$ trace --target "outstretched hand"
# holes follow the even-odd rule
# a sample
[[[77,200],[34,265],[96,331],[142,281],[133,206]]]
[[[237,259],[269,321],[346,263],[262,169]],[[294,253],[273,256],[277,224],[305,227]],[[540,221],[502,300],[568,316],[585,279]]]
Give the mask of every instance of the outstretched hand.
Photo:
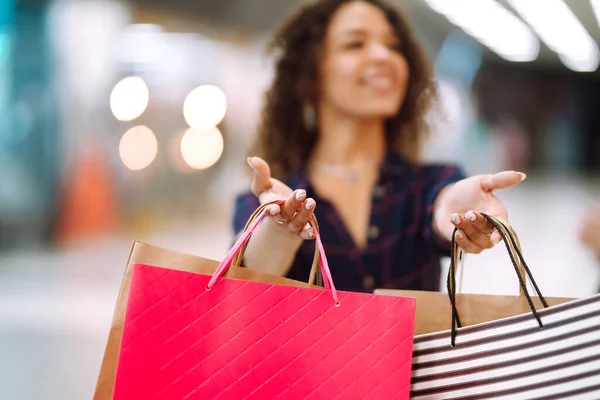
[[[434,222],[438,232],[445,238],[450,240],[455,227],[459,229],[456,234],[456,242],[465,252],[477,254],[501,241],[501,236],[489,222],[480,213],[485,213],[508,223],[508,217],[506,209],[493,192],[497,190],[513,187],[526,178],[525,174],[512,171],[505,171],[495,174],[479,175],[464,179],[451,186],[440,198]]]
[[[251,190],[254,195],[258,197],[260,204],[264,204],[274,200],[285,200],[285,203],[281,205],[271,205],[268,209],[268,213],[280,227],[289,233],[297,235],[304,239],[310,239],[314,238],[314,233],[308,222],[316,206],[314,199],[310,198],[306,198],[306,191],[302,189],[293,190],[282,182],[271,177],[270,167],[264,160],[258,157],[249,157],[247,161],[254,171],[254,175]]]

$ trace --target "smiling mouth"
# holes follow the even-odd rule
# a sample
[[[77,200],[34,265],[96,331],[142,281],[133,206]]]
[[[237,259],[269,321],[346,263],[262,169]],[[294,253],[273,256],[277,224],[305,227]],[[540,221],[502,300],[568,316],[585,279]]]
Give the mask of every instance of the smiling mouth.
[[[389,77],[371,77],[369,78],[364,78],[361,82],[363,85],[376,90],[390,90],[396,87],[394,80]]]

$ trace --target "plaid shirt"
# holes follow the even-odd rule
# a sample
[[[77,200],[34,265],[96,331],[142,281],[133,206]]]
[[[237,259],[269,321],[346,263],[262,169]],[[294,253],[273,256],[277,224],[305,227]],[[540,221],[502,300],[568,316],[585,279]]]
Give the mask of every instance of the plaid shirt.
[[[439,239],[432,230],[433,207],[436,196],[444,186],[465,178],[461,169],[453,165],[434,165],[412,166],[390,151],[382,165],[378,182],[374,189],[367,246],[363,248],[357,248],[341,217],[330,203],[316,195],[305,172],[297,173],[285,183],[294,189],[305,188],[308,196],[314,198],[318,205],[314,211],[319,222],[321,236],[335,285],[339,290],[369,292],[376,288],[438,291],[440,279],[440,257],[449,255],[450,243]],[[301,246],[286,277],[307,282],[315,247],[314,241],[305,241]],[[248,192],[237,197],[233,224],[236,234],[241,231],[251,214],[260,205],[255,196]]]

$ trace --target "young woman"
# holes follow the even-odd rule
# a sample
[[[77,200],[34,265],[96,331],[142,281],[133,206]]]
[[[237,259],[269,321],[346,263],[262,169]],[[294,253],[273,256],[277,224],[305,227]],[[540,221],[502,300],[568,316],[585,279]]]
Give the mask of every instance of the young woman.
[[[245,267],[307,281],[314,249],[314,232],[306,223],[313,212],[319,221],[321,234],[336,286],[342,290],[371,291],[375,288],[396,288],[422,290],[439,290],[441,256],[449,253],[449,242],[454,227],[458,227],[457,242],[467,252],[478,253],[499,242],[500,237],[478,212],[485,212],[507,221],[507,211],[493,194],[494,190],[514,186],[524,179],[524,174],[512,171],[466,178],[457,167],[450,165],[420,165],[419,147],[427,131],[426,115],[436,96],[432,68],[403,15],[380,0],[321,0],[303,8],[283,26],[273,42],[278,53],[273,84],[268,92],[254,155],[247,161],[254,170],[252,191],[237,197],[234,228],[239,233],[252,212],[262,203],[275,199],[286,199],[284,206],[270,206],[270,215],[251,238],[244,259]]]

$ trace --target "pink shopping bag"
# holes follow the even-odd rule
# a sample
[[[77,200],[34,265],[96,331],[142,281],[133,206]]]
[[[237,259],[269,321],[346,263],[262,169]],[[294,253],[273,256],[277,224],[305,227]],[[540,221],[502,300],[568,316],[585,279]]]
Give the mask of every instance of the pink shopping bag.
[[[140,264],[133,266],[114,391],[114,399],[363,399],[405,399],[409,398],[415,310],[415,300],[411,298],[336,291],[316,224],[313,220],[322,276],[325,288],[299,287],[223,277],[227,270],[267,211],[263,208],[221,263],[212,276]]]

